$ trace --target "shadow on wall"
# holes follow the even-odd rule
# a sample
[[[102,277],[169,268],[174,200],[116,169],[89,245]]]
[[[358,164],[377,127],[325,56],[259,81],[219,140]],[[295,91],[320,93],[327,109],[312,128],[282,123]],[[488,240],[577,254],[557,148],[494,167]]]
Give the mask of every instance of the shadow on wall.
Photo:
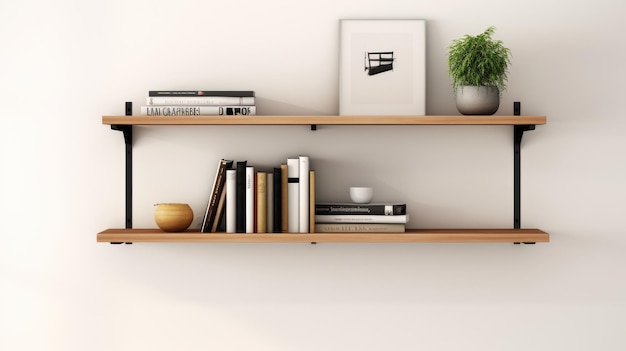
[[[329,115],[329,113],[322,111],[303,107],[287,103],[281,101],[273,100],[265,98],[256,97],[257,114],[259,115],[300,116]]]

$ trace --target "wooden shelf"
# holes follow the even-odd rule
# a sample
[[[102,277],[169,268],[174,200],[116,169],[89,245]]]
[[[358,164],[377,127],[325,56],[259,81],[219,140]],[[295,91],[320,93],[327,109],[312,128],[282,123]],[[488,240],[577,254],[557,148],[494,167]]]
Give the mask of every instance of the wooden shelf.
[[[125,116],[124,116],[102,116],[102,123],[110,125],[539,125],[546,124],[546,116],[210,116],[176,117]]]
[[[156,229],[108,229],[97,234],[97,242],[171,242],[244,243],[308,243],[312,242],[377,243],[450,243],[503,242],[510,243],[521,242],[526,243],[549,242],[549,234],[539,229],[409,229],[404,233],[270,233],[266,234],[254,233],[250,234],[220,233],[201,233],[197,230],[191,230],[180,233],[169,233]]]
[[[460,115],[448,116],[256,116],[201,116],[179,117],[127,116],[102,116],[102,123],[123,132],[126,146],[127,224],[132,223],[129,209],[133,207],[128,194],[132,193],[132,126],[139,125],[308,125],[314,126],[321,125],[495,125],[513,126],[514,134],[514,207],[516,226],[519,227],[519,147],[523,133],[547,122],[546,116],[464,116]],[[201,233],[193,230],[180,233],[167,233],[157,229],[108,229],[97,234],[97,241],[117,243],[128,242],[225,242],[271,243],[321,242],[404,243],[432,243],[436,242],[445,243],[494,242],[525,243],[549,242],[549,234],[538,229],[411,229],[403,233],[314,233],[298,234],[292,233],[256,234]]]

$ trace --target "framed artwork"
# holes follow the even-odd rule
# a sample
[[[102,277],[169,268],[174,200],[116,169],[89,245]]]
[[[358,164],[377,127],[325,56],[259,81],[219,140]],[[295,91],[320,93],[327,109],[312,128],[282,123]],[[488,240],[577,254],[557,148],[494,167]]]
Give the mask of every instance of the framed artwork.
[[[340,115],[425,115],[425,58],[425,20],[340,20],[340,24],[339,95]]]

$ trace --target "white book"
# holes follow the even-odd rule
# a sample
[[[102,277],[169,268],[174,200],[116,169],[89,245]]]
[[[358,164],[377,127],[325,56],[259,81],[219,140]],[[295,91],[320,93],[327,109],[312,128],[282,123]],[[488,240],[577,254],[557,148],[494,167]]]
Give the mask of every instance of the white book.
[[[300,155],[299,158],[299,233],[309,233],[309,173],[310,168],[309,157]]]
[[[405,215],[316,215],[315,218],[316,223],[408,223],[409,219],[409,215],[407,214]]]
[[[157,97],[147,97],[146,104],[150,106],[177,105],[212,105],[216,106],[223,105],[231,105],[236,106],[255,105],[255,97],[223,96],[159,96]]]
[[[141,115],[150,116],[183,117],[188,116],[205,116],[228,115],[256,115],[256,106],[232,106],[234,105],[222,106],[180,105],[169,105],[165,106],[140,106]]]
[[[245,186],[246,193],[246,233],[254,233],[254,211],[255,195],[254,176],[255,170],[253,166],[246,166],[246,188]]]
[[[266,184],[267,191],[267,232],[272,234],[274,227],[274,187],[273,183],[274,179],[274,174],[271,172],[267,172],[267,186]]]
[[[236,233],[236,169],[230,169],[226,171],[226,181],[225,185],[226,195],[226,233]]]
[[[288,195],[288,233],[299,233],[299,158],[289,158],[287,160],[288,182],[288,187],[287,191]]]

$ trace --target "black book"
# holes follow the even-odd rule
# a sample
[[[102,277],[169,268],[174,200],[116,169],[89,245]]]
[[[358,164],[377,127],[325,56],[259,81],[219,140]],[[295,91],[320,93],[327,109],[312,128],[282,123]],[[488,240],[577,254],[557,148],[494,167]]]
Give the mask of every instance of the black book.
[[[207,91],[199,90],[201,91],[187,90],[167,90],[163,91],[159,90],[149,91],[149,96],[153,97],[160,96],[191,96],[195,97],[202,96],[239,97],[254,97],[255,95],[254,91]]]
[[[335,214],[342,215],[344,214],[349,215],[406,215],[406,204],[383,203],[375,204],[336,203],[319,203],[315,205],[315,215],[331,215]]]
[[[246,233],[246,173],[247,161],[238,161],[236,165],[236,233]]]
[[[281,184],[282,180],[282,173],[280,167],[274,167],[273,170],[273,196],[274,200],[273,205],[273,226],[272,231],[275,233],[282,233],[282,200],[281,202],[282,194]]]

